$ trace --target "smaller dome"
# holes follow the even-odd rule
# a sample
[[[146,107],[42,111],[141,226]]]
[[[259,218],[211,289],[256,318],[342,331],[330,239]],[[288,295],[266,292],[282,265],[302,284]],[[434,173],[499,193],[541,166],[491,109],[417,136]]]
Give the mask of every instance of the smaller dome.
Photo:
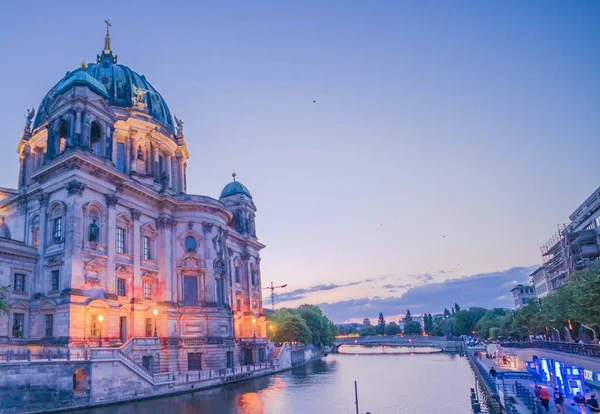
[[[243,194],[252,200],[252,197],[248,189],[242,184],[236,180],[236,174],[232,173],[233,181],[226,185],[222,191],[220,196],[221,200],[222,198],[239,194]]]
[[[74,85],[82,85],[87,86],[99,94],[108,99],[108,94],[106,88],[96,79],[83,70],[77,70],[64,79],[57,87],[57,93],[62,93],[67,90]]]

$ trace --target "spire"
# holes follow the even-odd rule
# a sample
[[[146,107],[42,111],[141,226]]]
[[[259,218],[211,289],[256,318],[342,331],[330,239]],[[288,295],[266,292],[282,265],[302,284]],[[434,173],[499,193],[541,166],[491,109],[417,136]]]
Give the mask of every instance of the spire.
[[[236,181],[236,177],[238,175],[234,172],[236,171],[233,171],[232,176],[234,182]]]
[[[111,64],[117,64],[117,56],[111,49],[110,27],[112,26],[109,20],[105,20],[106,28],[106,32],[105,39],[104,48],[97,56],[97,63],[101,63],[107,66]]]
[[[111,24],[109,20],[107,20],[109,19],[105,20],[106,28],[106,33],[104,49],[107,52],[111,50],[110,41],[110,30]]]

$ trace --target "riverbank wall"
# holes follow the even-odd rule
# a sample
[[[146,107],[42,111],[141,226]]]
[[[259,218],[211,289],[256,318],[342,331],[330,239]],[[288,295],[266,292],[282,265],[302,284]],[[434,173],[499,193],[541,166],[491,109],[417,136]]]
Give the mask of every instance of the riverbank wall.
[[[153,374],[143,370],[132,361],[128,361],[112,349],[99,349],[91,350],[89,359],[71,360],[67,359],[46,361],[8,361],[0,362],[0,412],[8,414],[19,413],[45,413],[87,408],[197,391],[226,385],[262,376],[270,375],[304,365],[321,358],[321,350],[315,347],[295,348],[285,344],[278,353],[277,357],[267,363],[242,366],[220,371],[198,371],[159,373]]]
[[[476,357],[472,353],[472,351],[467,351],[465,354],[478,381],[481,385],[481,388],[485,394],[485,398],[491,414],[500,414],[504,412],[503,408],[500,402],[496,382],[482,365],[478,362]]]

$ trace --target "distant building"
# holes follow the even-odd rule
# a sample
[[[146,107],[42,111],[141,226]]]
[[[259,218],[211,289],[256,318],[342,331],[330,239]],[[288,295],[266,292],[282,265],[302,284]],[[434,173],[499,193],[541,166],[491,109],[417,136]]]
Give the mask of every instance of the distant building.
[[[530,275],[534,289],[536,297],[540,299],[548,295],[550,291],[550,286],[548,281],[548,277],[544,267],[540,266]]]
[[[511,289],[513,296],[515,307],[517,310],[527,305],[531,299],[535,299],[535,292],[533,287],[520,284],[518,284]]]

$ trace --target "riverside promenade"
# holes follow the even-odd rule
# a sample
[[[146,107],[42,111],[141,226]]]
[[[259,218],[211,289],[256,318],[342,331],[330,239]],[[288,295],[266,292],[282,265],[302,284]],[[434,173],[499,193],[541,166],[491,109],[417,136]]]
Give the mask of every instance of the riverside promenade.
[[[546,410],[541,407],[539,400],[535,396],[535,388],[538,384],[549,393],[551,398],[550,405],[550,413],[559,413],[558,409],[554,406],[553,397],[553,388],[547,385],[537,383],[531,379],[526,371],[514,368],[497,365],[496,360],[485,358],[485,352],[476,352],[470,351],[469,358],[472,364],[477,364],[479,367],[474,367],[478,372],[479,376],[484,378],[483,385],[489,393],[491,395],[496,397],[501,405],[504,412],[511,414],[545,414]],[[566,413],[580,414],[580,410],[575,406],[570,405],[574,402],[570,399],[565,400]],[[488,373],[492,367],[499,373],[495,379]]]

